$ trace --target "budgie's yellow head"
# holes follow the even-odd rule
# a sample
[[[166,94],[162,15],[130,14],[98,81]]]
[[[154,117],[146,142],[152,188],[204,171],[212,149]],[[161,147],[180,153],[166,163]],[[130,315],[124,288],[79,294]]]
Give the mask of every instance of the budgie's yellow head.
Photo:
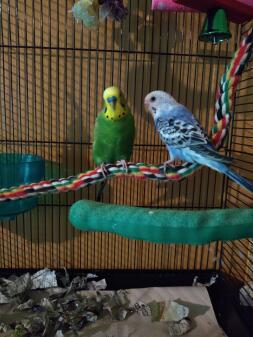
[[[122,93],[118,87],[112,86],[113,87],[109,87],[104,91],[103,96],[105,106],[104,107],[103,112],[106,118],[110,120],[118,120],[124,118],[126,115],[128,110],[127,108],[126,101]]]

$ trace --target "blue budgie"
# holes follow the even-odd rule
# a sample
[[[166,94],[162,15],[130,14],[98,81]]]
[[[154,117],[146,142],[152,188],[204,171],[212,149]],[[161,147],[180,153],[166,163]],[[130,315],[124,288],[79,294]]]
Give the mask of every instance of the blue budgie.
[[[144,102],[146,110],[153,116],[156,130],[159,132],[161,140],[165,143],[170,155],[170,160],[164,163],[165,166],[173,163],[176,159],[186,161],[192,163],[197,163],[205,166],[224,174],[237,183],[251,192],[253,192],[253,183],[247,180],[229,168],[232,160],[231,159],[220,154],[215,150],[203,129],[197,120],[187,108],[175,100],[172,96],[165,92],[161,91],[153,91],[146,96]]]

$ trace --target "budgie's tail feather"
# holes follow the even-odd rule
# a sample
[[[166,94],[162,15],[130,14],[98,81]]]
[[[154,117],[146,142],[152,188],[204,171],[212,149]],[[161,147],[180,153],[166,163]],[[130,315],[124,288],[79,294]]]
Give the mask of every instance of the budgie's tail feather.
[[[253,193],[253,182],[251,182],[245,178],[241,176],[237,173],[231,169],[225,164],[217,161],[205,161],[207,160],[199,162],[199,164],[205,165],[219,172],[224,174],[230,178],[232,180],[238,184],[252,193]]]
[[[96,197],[96,201],[99,202],[101,201],[102,197],[107,181],[108,180],[104,180],[101,184],[98,192]]]
[[[253,183],[246,179],[230,169],[229,169],[224,172],[230,179],[234,181],[241,186],[253,193]]]

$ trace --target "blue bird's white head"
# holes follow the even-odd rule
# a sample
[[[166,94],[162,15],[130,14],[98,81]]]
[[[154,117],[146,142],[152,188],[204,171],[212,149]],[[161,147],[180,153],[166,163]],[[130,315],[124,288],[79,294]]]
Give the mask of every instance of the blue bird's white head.
[[[151,114],[155,121],[159,118],[167,117],[166,116],[166,112],[169,112],[169,107],[174,107],[178,105],[179,103],[169,94],[163,91],[162,91],[156,90],[158,91],[153,91],[148,94],[145,98],[144,101],[145,109]],[[166,107],[166,110],[161,108]]]

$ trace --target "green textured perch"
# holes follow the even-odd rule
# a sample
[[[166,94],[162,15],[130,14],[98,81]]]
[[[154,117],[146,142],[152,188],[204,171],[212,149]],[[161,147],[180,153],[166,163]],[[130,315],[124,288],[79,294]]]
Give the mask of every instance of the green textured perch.
[[[69,220],[75,228],[85,231],[102,232],[111,232],[132,239],[138,239],[158,243],[173,243],[204,244],[212,241],[221,240],[232,240],[251,237],[253,236],[253,209],[220,209],[197,211],[186,211],[157,209],[110,205],[86,200],[81,200],[72,205],[70,209]]]

